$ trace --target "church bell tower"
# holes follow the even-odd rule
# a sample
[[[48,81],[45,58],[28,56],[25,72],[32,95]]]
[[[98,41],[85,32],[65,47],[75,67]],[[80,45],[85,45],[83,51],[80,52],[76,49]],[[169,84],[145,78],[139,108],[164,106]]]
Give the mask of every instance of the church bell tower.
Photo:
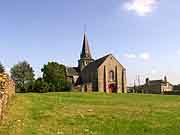
[[[80,56],[80,60],[78,62],[79,66],[78,66],[81,72],[89,63],[90,63],[94,61],[92,58],[90,50],[88,41],[86,33],[84,33],[83,44],[82,51]]]

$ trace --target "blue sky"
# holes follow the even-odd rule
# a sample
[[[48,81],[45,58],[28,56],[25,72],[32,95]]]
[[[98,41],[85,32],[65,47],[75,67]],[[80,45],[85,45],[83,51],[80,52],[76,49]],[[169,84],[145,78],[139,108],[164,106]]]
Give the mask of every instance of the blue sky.
[[[108,53],[113,53],[116,58],[127,68],[127,72],[128,84],[132,85],[137,76],[140,75],[142,81],[147,77],[154,79],[159,79],[166,75],[171,82],[175,84],[180,83],[180,66],[179,62],[180,56],[180,17],[179,0],[161,0],[113,0],[109,1],[101,0],[8,0],[4,1],[0,0],[0,46],[1,51],[0,56],[2,62],[8,70],[19,61],[26,60],[32,65],[38,77],[39,76],[41,67],[49,61],[55,61],[70,66],[76,66],[81,51],[83,34],[85,23],[87,26],[87,32],[92,53],[95,59],[103,56]]]

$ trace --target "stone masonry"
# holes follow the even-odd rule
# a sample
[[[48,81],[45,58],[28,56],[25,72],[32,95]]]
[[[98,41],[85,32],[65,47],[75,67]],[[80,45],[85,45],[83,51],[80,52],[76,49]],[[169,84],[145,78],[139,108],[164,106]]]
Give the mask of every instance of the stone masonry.
[[[0,121],[4,118],[8,103],[11,98],[11,97],[15,95],[15,84],[13,80],[8,76],[10,75],[5,74],[1,74],[0,72]]]

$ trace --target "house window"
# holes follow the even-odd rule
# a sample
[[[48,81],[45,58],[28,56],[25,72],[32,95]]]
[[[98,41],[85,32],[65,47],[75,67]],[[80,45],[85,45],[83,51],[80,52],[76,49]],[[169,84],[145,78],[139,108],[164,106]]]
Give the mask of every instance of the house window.
[[[109,73],[109,79],[110,81],[114,81],[115,79],[114,71],[111,70]]]

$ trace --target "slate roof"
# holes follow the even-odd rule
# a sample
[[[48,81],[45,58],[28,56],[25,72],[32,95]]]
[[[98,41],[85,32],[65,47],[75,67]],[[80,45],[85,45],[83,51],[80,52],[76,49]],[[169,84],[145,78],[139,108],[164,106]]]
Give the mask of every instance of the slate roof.
[[[149,83],[152,84],[159,84],[164,82],[164,80],[150,80]]]
[[[69,76],[75,76],[79,75],[79,71],[77,67],[66,67],[66,75]]]
[[[92,71],[96,71],[101,64],[105,61],[107,57],[111,55],[112,54],[109,54],[105,56],[96,60],[91,63],[90,63],[84,68],[82,72],[86,71],[91,72]]]
[[[149,80],[149,84],[152,85],[156,85],[165,84],[166,83],[164,80]],[[168,83],[171,85],[173,85],[169,82],[167,82]]]
[[[90,50],[89,44],[86,33],[84,33],[83,46],[81,54],[81,58],[90,58],[91,59],[92,58]]]

